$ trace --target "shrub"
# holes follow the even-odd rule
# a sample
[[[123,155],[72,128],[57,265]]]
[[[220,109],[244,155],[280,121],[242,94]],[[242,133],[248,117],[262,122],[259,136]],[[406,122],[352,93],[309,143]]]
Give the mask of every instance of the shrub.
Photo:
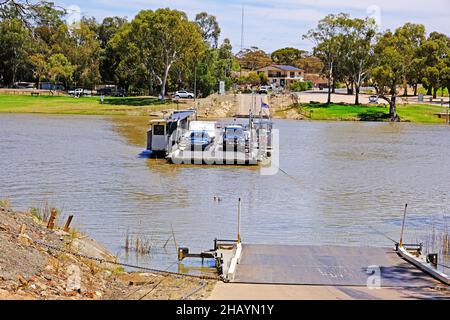
[[[299,92],[308,90],[312,88],[312,84],[311,81],[295,81],[297,82],[293,82],[290,86],[290,90],[295,92]]]

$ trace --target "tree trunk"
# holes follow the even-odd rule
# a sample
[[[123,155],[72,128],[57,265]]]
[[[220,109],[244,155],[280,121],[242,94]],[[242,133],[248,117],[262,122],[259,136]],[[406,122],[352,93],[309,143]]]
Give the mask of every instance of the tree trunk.
[[[433,99],[436,99],[437,97],[437,88],[433,88]]]
[[[418,83],[414,84],[414,96],[417,96],[418,88],[418,84],[416,84]]]
[[[390,117],[392,122],[399,121],[399,118],[397,114],[396,105],[396,97],[397,96],[393,95],[390,100],[389,102],[390,108]]]
[[[346,83],[347,90],[347,94],[349,95],[353,95],[354,89],[354,84],[353,82],[349,82],[351,83],[349,84]]]
[[[403,96],[406,96],[404,97],[408,96],[408,83],[406,79],[406,76],[404,79],[404,84],[403,82],[404,87],[404,91]]]
[[[355,85],[355,105],[359,105],[360,104],[359,99],[360,87],[359,85]]]
[[[331,86],[332,80],[333,66],[331,62],[331,66],[329,71],[328,84],[328,92],[327,103],[328,105],[331,104]]]
[[[169,63],[166,67],[162,80],[161,87],[160,96],[161,94],[161,101],[165,102],[165,93],[166,93],[165,89],[168,75],[170,68],[171,65]]]
[[[427,95],[432,95],[432,87],[431,86],[427,88]]]

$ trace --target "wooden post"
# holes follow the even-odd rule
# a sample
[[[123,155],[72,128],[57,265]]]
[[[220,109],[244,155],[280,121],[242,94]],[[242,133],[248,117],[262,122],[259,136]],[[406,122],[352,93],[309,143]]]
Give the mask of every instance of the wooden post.
[[[47,229],[53,230],[55,226],[55,222],[57,215],[57,211],[54,207],[53,209],[52,207],[50,217],[47,225]]]
[[[73,217],[73,215],[69,215],[69,216],[64,227],[63,231],[68,232],[69,232],[70,228],[70,225],[72,221]]]

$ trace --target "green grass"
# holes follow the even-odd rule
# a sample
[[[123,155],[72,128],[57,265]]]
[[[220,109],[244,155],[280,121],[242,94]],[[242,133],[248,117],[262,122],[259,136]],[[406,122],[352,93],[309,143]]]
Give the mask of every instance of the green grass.
[[[86,97],[76,98],[68,96],[42,96],[14,95],[0,94],[0,113],[36,113],[59,114],[75,114],[98,115],[144,115],[151,111],[167,109],[171,105],[167,103],[162,103],[155,98],[151,97],[108,97],[104,99],[104,104],[100,104],[100,97]]]
[[[437,93],[437,97],[443,97],[441,96],[448,97],[449,95],[447,87],[446,89],[445,87],[444,92],[441,87],[440,89],[438,89]],[[427,90],[424,88],[419,88],[418,91],[418,93],[421,93],[426,95],[427,94]]]
[[[314,120],[358,121],[389,121],[389,107],[386,105],[361,105],[359,106],[343,104],[322,104],[306,103],[297,108],[298,111],[307,118]],[[402,121],[418,122],[423,123],[444,123],[443,119],[438,118],[435,114],[438,113],[446,112],[446,110],[438,106],[424,105],[414,105],[397,105],[397,111]],[[287,109],[280,112],[285,112],[290,109]]]

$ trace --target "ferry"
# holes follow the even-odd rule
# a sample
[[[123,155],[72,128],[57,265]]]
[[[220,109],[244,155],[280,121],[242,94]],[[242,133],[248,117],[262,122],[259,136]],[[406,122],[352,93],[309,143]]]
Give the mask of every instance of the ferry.
[[[176,164],[210,164],[257,165],[262,162],[270,161],[272,144],[272,132],[273,124],[271,120],[266,118],[256,118],[251,113],[247,119],[235,119],[228,121],[198,121],[195,109],[187,109],[173,112],[163,118],[150,121],[150,126],[147,132],[147,152],[153,157],[165,158],[168,162]]]

